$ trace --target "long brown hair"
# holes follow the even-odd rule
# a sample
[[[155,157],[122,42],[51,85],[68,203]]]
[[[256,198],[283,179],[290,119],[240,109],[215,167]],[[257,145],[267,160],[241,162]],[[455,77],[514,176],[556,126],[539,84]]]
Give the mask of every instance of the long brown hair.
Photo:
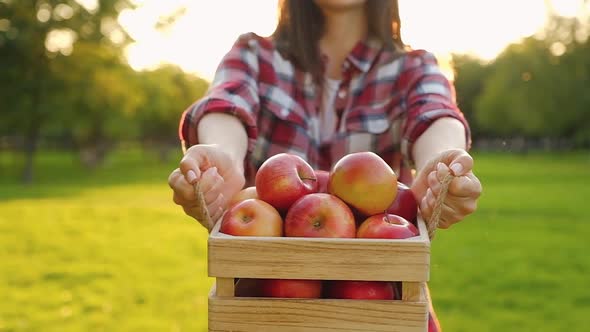
[[[322,63],[319,48],[319,41],[322,35],[324,24],[324,18],[320,8],[311,0],[279,0],[279,21],[273,35],[278,50],[303,70],[311,73],[316,80],[321,80]],[[384,48],[392,51],[405,49],[400,32],[401,27],[398,0],[366,0],[366,8],[369,36],[381,41]]]

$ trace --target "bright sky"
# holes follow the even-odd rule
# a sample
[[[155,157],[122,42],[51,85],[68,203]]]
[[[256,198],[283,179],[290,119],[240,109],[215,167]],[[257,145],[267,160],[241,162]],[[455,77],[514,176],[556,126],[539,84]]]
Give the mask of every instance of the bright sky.
[[[162,63],[176,63],[189,72],[193,72],[207,79],[211,79],[221,58],[229,49],[239,34],[252,31],[262,35],[271,35],[277,20],[277,0],[242,1],[238,0],[134,0],[141,6],[134,11],[128,10],[121,14],[120,21],[136,41],[128,50],[129,63],[137,70],[151,68]],[[402,36],[405,42],[415,48],[427,49],[442,57],[451,53],[471,53],[486,59],[492,59],[508,44],[535,33],[543,26],[546,16],[546,3],[551,3],[554,9],[562,15],[573,16],[584,6],[584,0],[509,0],[487,1],[459,0],[399,0],[402,19]],[[174,13],[181,5],[186,7],[185,15],[166,31],[158,31],[153,27],[159,16]],[[590,7],[590,1],[585,7]]]

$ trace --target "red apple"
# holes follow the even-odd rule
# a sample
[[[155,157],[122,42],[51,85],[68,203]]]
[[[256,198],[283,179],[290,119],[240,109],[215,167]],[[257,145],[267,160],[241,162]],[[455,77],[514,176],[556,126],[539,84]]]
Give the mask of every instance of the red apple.
[[[258,198],[257,192],[255,187],[254,186],[250,186],[243,189],[234,195],[230,201],[228,202],[228,206],[230,207],[237,203],[247,199],[254,198]]]
[[[333,166],[329,180],[328,189],[329,193],[335,195],[359,211],[366,216],[382,213],[391,205],[395,198],[397,193],[397,176],[390,166],[379,156],[372,152],[355,152],[347,155],[338,160]]]
[[[271,205],[259,199],[247,199],[234,205],[227,210],[222,219],[220,228],[220,232],[231,235],[240,236],[253,236],[276,237],[282,236],[283,230],[283,221],[278,211]]]
[[[352,299],[375,300],[391,300],[395,299],[395,293],[394,288],[391,282],[379,281],[331,281],[327,283],[325,297],[336,299]]]
[[[285,218],[285,236],[296,237],[319,237],[342,238],[354,238],[356,235],[356,226],[354,217],[349,207],[341,200],[335,196],[324,193],[315,193],[304,196],[294,203],[289,210]]]
[[[309,280],[287,279],[264,279],[259,281],[260,291],[260,295],[264,297],[293,298],[320,298],[322,293],[322,280]]]
[[[417,236],[419,233],[418,229],[411,223],[402,217],[391,214],[378,214],[369,217],[364,221],[358,229],[357,234],[357,238],[398,239],[403,239]]]
[[[247,278],[236,278],[235,284],[234,293],[236,297],[256,297],[260,296],[260,286],[263,279]]]
[[[417,201],[413,193],[410,188],[402,182],[397,182],[397,194],[395,199],[391,205],[387,210],[387,213],[397,215],[402,217],[411,222],[415,224],[416,222],[418,207]]]
[[[305,195],[317,192],[317,180],[313,168],[302,158],[296,155],[286,153],[282,153],[273,156],[268,159],[261,165],[256,174],[255,179],[255,184],[258,196],[260,199],[265,201],[273,206],[281,212],[285,212],[298,199]]]
[[[318,187],[317,192],[322,193],[328,193],[328,183],[330,174],[328,171],[322,170],[315,170],[316,180],[317,178]]]

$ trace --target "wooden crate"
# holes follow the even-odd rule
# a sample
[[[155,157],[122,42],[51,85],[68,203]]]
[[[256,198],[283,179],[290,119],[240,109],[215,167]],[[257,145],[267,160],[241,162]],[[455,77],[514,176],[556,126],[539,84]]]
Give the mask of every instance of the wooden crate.
[[[209,296],[208,309],[209,331],[270,332],[274,331],[289,332],[364,331],[371,332],[386,331],[427,332],[428,302],[425,282],[429,281],[430,242],[425,224],[420,218],[418,224],[420,236],[401,240],[305,238],[275,237],[237,237],[219,233],[219,222],[214,227],[208,239],[208,266],[209,276],[217,278]],[[293,299],[250,297],[235,297],[235,282],[236,278],[264,279],[268,278],[287,279],[402,281],[402,300]]]

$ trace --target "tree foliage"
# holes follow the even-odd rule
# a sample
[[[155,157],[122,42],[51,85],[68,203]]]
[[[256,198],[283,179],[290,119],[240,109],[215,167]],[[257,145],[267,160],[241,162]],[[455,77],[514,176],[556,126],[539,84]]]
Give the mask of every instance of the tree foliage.
[[[170,65],[151,72],[136,72],[130,68],[124,56],[124,49],[132,40],[118,22],[119,12],[132,6],[131,0],[102,0],[91,6],[92,2],[71,0],[0,0],[0,59],[2,73],[0,77],[0,137],[16,138],[17,145],[25,154],[24,179],[29,182],[32,178],[33,158],[40,143],[58,140],[61,145],[76,149],[86,164],[90,166],[97,165],[117,142],[141,138],[154,140],[175,138],[180,113],[205,91],[207,83]],[[174,17],[166,17],[166,23],[173,24]]]
[[[460,105],[472,122],[475,136],[483,136],[565,139],[579,146],[590,144],[590,43],[588,39],[590,32],[590,22],[581,19],[552,16],[544,31],[538,35],[527,37],[520,42],[510,45],[491,63],[483,64],[472,58],[458,55],[454,57],[457,73],[456,87]]]
[[[134,0],[100,0],[92,7],[92,1],[68,0],[0,0],[0,149],[8,141],[24,152],[24,179],[31,181],[34,156],[40,144],[55,142],[78,151],[86,165],[97,165],[117,142],[133,140],[140,141],[146,146],[159,148],[169,142],[176,143],[180,113],[204,93],[208,85],[205,81],[185,73],[177,67],[169,65],[150,71],[137,72],[130,68],[124,56],[125,46],[133,41],[119,24],[117,18],[121,11],[133,6]],[[544,31],[507,47],[494,61],[487,63],[468,55],[454,55],[453,60],[456,69],[455,82],[458,103],[470,122],[474,137],[510,137],[566,139],[580,146],[590,146],[590,21],[586,18],[567,18],[553,15]],[[176,17],[184,13],[181,7],[178,12],[160,18],[155,24],[156,28],[166,30],[174,24]]]

